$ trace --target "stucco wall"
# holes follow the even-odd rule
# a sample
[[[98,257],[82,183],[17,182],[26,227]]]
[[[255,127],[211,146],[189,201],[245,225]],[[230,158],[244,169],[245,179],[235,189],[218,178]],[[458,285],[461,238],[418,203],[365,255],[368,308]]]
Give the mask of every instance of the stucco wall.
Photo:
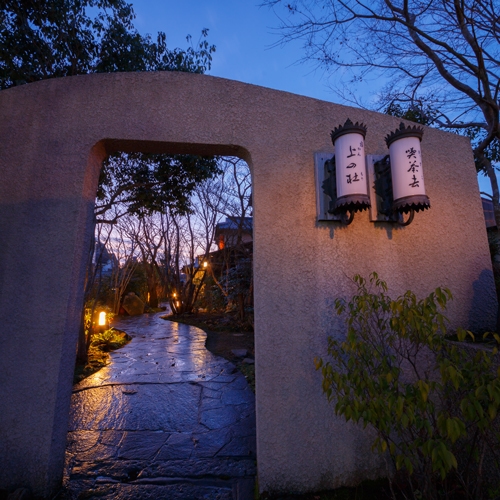
[[[333,151],[328,132],[348,118],[367,124],[366,154],[386,154],[385,135],[400,124],[396,118],[208,76],[170,73],[88,75],[42,82],[0,91],[0,488],[28,485],[44,496],[56,488],[62,468],[81,297],[84,251],[90,239],[89,224],[100,164],[105,155],[117,149],[175,153],[190,152],[239,155],[249,162],[253,174],[258,468],[260,489],[274,492],[318,490],[351,483],[382,472],[361,430],[334,418],[332,408],[326,404],[313,363],[314,356],[325,354],[327,336],[333,332],[333,299],[353,292],[349,277],[377,270],[395,294],[410,288],[422,295],[441,285],[451,288],[455,298],[448,312],[453,324],[485,329],[494,325],[496,302],[484,223],[470,147],[466,139],[427,128],[422,144],[425,181],[432,208],[418,215],[410,226],[401,228],[371,223],[367,212],[358,215],[349,227],[316,222],[314,180],[314,152]]]

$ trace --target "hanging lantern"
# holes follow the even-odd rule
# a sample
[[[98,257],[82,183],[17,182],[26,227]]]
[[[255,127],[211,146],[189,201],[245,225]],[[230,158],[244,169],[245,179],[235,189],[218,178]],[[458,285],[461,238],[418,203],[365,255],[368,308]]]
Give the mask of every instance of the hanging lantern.
[[[357,211],[361,211],[370,207],[370,199],[368,193],[364,146],[364,141],[367,129],[365,125],[357,122],[354,125],[351,120],[347,119],[344,125],[334,129],[331,133],[331,138],[335,147],[336,193],[337,197],[333,205],[332,213],[337,214],[344,214],[349,211],[352,214]]]
[[[392,179],[393,199],[392,210],[401,213],[410,213],[413,219],[413,213],[430,208],[430,202],[428,197],[425,192],[420,145],[424,131],[422,127],[412,126],[407,127],[401,122],[399,129],[389,134],[386,138],[386,143],[389,149]]]

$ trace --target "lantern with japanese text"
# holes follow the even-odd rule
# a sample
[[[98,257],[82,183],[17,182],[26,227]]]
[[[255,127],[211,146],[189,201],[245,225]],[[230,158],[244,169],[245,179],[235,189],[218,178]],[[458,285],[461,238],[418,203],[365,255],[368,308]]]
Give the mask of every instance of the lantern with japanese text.
[[[425,190],[422,165],[421,150],[420,145],[424,131],[423,128],[416,126],[406,126],[401,122],[399,129],[389,134],[386,138],[386,143],[389,149],[392,181],[393,199],[392,208],[394,212],[401,213],[412,213],[430,208],[430,202]]]
[[[340,125],[331,132],[331,138],[335,148],[336,190],[336,198],[332,212],[335,214],[344,214],[349,211],[352,215],[354,212],[364,210],[370,206],[370,199],[368,193],[365,158],[364,141],[366,134],[366,126],[357,122],[354,125],[351,120],[347,119],[344,125]]]

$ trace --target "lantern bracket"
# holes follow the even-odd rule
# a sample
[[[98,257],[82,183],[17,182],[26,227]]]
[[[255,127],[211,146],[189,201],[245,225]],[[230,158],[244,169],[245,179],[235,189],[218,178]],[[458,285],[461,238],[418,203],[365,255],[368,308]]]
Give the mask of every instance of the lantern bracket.
[[[324,167],[325,169],[325,178],[321,186],[323,191],[330,199],[327,209],[328,213],[331,214],[336,215],[334,209],[337,198],[336,173],[336,168],[335,155],[329,160],[325,161]]]
[[[334,165],[334,157],[332,153],[323,152],[319,152],[314,154],[315,169],[316,191],[317,220],[323,222],[332,221],[341,222],[343,217],[339,214],[334,214],[329,211],[332,205],[331,200],[336,200],[336,187]]]
[[[331,199],[328,203],[327,211],[331,216],[333,220],[340,221],[343,225],[347,225],[351,224],[354,218],[354,211],[350,211],[348,210],[340,212],[336,209],[337,197],[336,170],[335,155],[330,160],[326,160],[324,165],[325,173],[325,178],[321,185],[324,194],[325,194]]]
[[[414,210],[410,210],[409,217],[405,220],[402,214],[393,210],[393,193],[391,169],[390,159],[390,155],[367,155],[367,161],[370,189],[371,206],[370,213],[370,220],[373,222],[386,222],[398,224],[402,226],[407,226],[413,221],[414,215]]]

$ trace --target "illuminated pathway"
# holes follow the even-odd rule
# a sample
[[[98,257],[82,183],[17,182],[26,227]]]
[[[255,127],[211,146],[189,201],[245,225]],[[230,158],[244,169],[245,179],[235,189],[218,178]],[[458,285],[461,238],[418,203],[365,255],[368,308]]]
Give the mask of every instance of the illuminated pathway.
[[[66,458],[64,498],[163,499],[181,500],[194,499],[244,500],[252,498],[255,479],[255,417],[254,396],[244,377],[230,362],[215,356],[205,349],[205,333],[200,329],[159,319],[160,314],[150,314],[117,321],[114,326],[127,332],[133,339],[127,346],[111,354],[111,364],[75,386],[72,401]]]

